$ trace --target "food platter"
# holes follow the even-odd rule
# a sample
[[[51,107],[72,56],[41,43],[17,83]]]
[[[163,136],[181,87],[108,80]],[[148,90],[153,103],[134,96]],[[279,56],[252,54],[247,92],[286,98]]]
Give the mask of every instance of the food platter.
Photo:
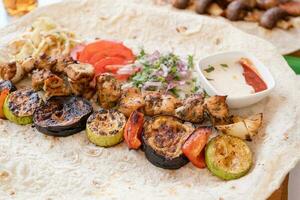
[[[168,10],[172,10],[177,8],[172,8],[172,2],[180,2],[183,4],[185,4],[181,2],[190,2],[187,8],[186,7],[178,9],[182,12],[188,12],[197,15],[197,1],[202,3],[202,4],[206,5],[206,10],[201,12],[201,16],[202,15],[226,22],[231,24],[237,28],[250,34],[257,36],[266,40],[270,42],[277,47],[278,51],[283,55],[295,52],[295,51],[299,50],[299,35],[300,19],[299,15],[288,19],[288,23],[282,22],[278,22],[279,27],[275,27],[271,29],[267,29],[260,26],[258,18],[261,18],[262,14],[266,9],[261,7],[261,5],[259,9],[254,9],[254,12],[248,12],[248,14],[244,13],[243,15],[244,19],[233,19],[233,21],[228,20],[225,16],[226,16],[226,7],[220,8],[220,4],[232,2],[232,1],[197,0],[180,0],[176,1],[168,0],[146,0],[140,1],[132,0],[133,2],[142,3],[159,6]],[[279,1],[275,0],[263,1],[258,0],[255,2],[263,2],[267,4],[275,4],[284,3],[289,1]],[[252,4],[256,1],[248,0],[235,0],[235,2],[246,2],[246,4]],[[290,6],[297,10],[298,10],[299,5],[297,6]],[[296,4],[300,4],[298,0],[294,0]],[[247,8],[244,7],[245,10],[249,10],[249,6],[246,6]],[[254,5],[250,6],[250,10],[251,10],[253,6]],[[200,6],[201,8],[204,6]]]
[[[258,103],[249,107],[237,110],[230,109],[233,115],[248,117],[254,114],[263,113],[263,124],[261,130],[247,143],[253,153],[253,165],[247,175],[235,180],[223,181],[214,176],[206,169],[198,169],[190,163],[177,170],[168,170],[155,167],[145,157],[145,153],[141,151],[128,150],[128,146],[134,150],[136,144],[130,143],[126,139],[131,137],[125,126],[125,142],[119,144],[119,137],[112,139],[115,146],[108,148],[99,147],[93,144],[89,140],[101,146],[113,145],[107,142],[103,145],[98,140],[104,141],[103,136],[91,139],[83,132],[64,138],[58,138],[42,134],[30,125],[24,126],[1,120],[1,135],[0,140],[2,168],[0,168],[4,184],[1,185],[4,197],[29,198],[35,197],[50,198],[106,198],[128,199],[133,196],[144,199],[156,199],[183,198],[197,199],[201,196],[206,199],[265,199],[278,187],[285,176],[296,164],[300,156],[298,150],[300,144],[299,124],[296,120],[299,114],[299,107],[296,101],[299,95],[296,77],[274,47],[261,39],[248,35],[222,22],[206,17],[181,12],[161,10],[154,7],[125,3],[121,1],[110,2],[102,1],[70,1],[41,8],[10,25],[0,31],[1,54],[1,62],[7,62],[7,45],[24,34],[33,23],[41,17],[48,17],[64,28],[70,30],[89,44],[97,40],[120,41],[138,56],[141,48],[148,54],[157,51],[161,53],[170,52],[183,58],[192,55],[196,66],[206,56],[229,51],[245,51],[253,55],[267,67],[276,82],[276,86],[268,96]],[[88,120],[90,131],[104,130],[105,122],[94,123],[105,116],[117,117],[121,123],[113,127],[117,136],[123,127],[124,115],[117,112],[100,111]],[[151,143],[152,133],[148,131],[142,142],[152,150],[158,147]],[[100,104],[105,108],[115,101],[114,90],[111,90],[111,95],[98,97],[100,102],[105,98],[110,97],[110,104]],[[174,117],[157,117],[154,121],[170,123]],[[23,80],[17,84],[18,90],[31,84]],[[189,125],[180,125],[183,135],[191,130]],[[96,81],[107,81],[106,75],[101,74]],[[149,106],[144,114],[151,115],[153,106]],[[146,126],[147,130],[152,130],[155,122]],[[68,75],[71,83],[76,79],[73,75]],[[174,123],[183,124],[177,118]],[[105,132],[106,136],[114,134],[111,132]],[[103,87],[98,87],[97,90],[105,91]],[[139,131],[131,124],[131,129]],[[62,16],[57,13],[69,13]],[[139,114],[134,118],[141,119]],[[147,154],[152,153],[144,149]],[[161,158],[156,157],[153,162]],[[181,160],[176,162],[182,164]],[[245,170],[249,170],[246,165]]]

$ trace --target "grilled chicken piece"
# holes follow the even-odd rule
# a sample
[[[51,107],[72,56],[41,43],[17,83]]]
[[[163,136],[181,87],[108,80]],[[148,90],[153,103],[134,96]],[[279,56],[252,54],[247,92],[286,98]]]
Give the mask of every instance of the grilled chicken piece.
[[[78,96],[84,96],[89,99],[93,97],[94,92],[94,88],[92,87],[90,83],[92,80],[94,76],[94,68],[92,65],[88,64],[69,64],[64,70],[66,75],[67,75],[70,86],[72,93]]]
[[[102,74],[96,78],[96,87],[97,91],[98,99],[100,106],[107,109],[113,107],[119,99],[121,96],[121,86],[120,82],[117,81],[114,76],[108,73],[104,73],[106,74]]]
[[[28,73],[32,71],[35,67],[36,65],[35,66],[36,60],[34,58],[30,57],[27,58],[22,61],[18,61],[18,62],[26,73]]]
[[[123,93],[119,102],[118,109],[121,113],[122,113],[127,117],[129,117],[132,112],[141,108],[145,105],[144,99],[139,89],[135,88],[128,88],[124,90],[123,89]]]
[[[93,79],[94,75],[94,68],[92,65],[88,64],[69,64],[64,70],[69,79],[73,80],[74,81],[90,81]]]
[[[73,57],[67,56],[61,56],[56,59],[56,64],[53,66],[52,71],[56,73],[61,73],[65,72],[65,70],[69,65],[74,64],[77,62],[71,58]]]
[[[206,99],[205,100],[205,107],[208,114],[211,120],[214,125],[225,124],[226,124],[229,119],[229,111],[227,103],[226,105],[226,100],[227,96],[212,96]]]
[[[52,75],[53,75],[50,70],[44,69],[40,70],[34,70],[32,76],[32,88],[36,91],[42,90],[44,85],[44,81]]]
[[[39,69],[45,69],[52,70],[55,65],[56,65],[57,61],[58,60],[53,57],[47,56],[48,55],[44,54],[42,55],[37,59],[36,60],[36,68]]]
[[[49,98],[53,96],[66,96],[70,94],[70,90],[66,85],[63,79],[56,75],[53,74],[49,76],[44,82],[43,91],[44,89],[46,98]]]
[[[3,80],[9,80],[15,83],[19,82],[26,74],[26,73],[22,67],[21,64],[21,62],[9,62],[11,63],[6,63],[0,64],[0,75]]]
[[[201,94],[194,94],[184,100],[183,105],[179,107],[175,110],[175,116],[185,121],[188,121],[194,123],[199,123],[203,121],[204,115],[204,96]]]
[[[181,103],[178,99],[171,95],[167,94],[162,94],[158,92],[148,92],[144,97],[145,105],[144,110],[146,115],[152,116],[157,115],[173,115],[175,114],[175,110],[179,105],[180,107]]]
[[[95,88],[90,85],[90,81],[83,82],[79,82],[68,79],[69,85],[72,93],[76,95],[77,96],[82,96],[86,98],[87,99],[91,99],[95,93]]]

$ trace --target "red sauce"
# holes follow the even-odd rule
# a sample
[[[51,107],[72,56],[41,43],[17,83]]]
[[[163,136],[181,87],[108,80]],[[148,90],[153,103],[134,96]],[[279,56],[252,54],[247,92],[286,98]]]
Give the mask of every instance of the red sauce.
[[[252,65],[251,61],[245,58],[242,58],[240,61],[240,63],[242,66],[244,70],[243,74],[245,78],[247,84],[253,87],[253,88],[256,93],[267,89],[267,85],[266,84],[262,79],[255,71],[255,69],[253,69],[253,65]]]

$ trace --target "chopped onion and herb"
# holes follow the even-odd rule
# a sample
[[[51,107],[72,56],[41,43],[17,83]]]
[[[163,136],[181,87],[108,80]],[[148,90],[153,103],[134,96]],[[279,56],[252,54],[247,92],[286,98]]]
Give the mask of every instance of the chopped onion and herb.
[[[141,70],[131,77],[131,84],[139,88],[143,91],[150,91],[157,90],[165,92],[170,92],[177,96],[183,96],[193,93],[197,92],[199,88],[196,77],[193,77],[194,63],[193,56],[188,56],[187,61],[180,60],[180,57],[172,53],[164,54],[157,51],[151,54],[146,54],[143,49],[138,56],[136,61],[134,67]]]

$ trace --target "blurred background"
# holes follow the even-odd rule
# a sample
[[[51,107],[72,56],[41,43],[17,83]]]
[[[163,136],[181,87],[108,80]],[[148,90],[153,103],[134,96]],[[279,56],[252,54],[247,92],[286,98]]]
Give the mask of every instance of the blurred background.
[[[63,0],[1,0],[0,3],[0,28],[2,28],[6,25],[12,22],[28,12],[35,9],[37,7],[43,6],[62,1]],[[299,200],[300,198],[300,162],[297,167],[291,172],[289,176],[288,193],[289,200]],[[292,66],[294,64],[292,60],[288,60],[290,65]],[[283,198],[278,198],[278,200],[283,200]],[[299,82],[300,80],[300,75],[299,77]],[[295,68],[293,68],[296,72]],[[300,70],[299,72],[296,73],[300,73]]]

